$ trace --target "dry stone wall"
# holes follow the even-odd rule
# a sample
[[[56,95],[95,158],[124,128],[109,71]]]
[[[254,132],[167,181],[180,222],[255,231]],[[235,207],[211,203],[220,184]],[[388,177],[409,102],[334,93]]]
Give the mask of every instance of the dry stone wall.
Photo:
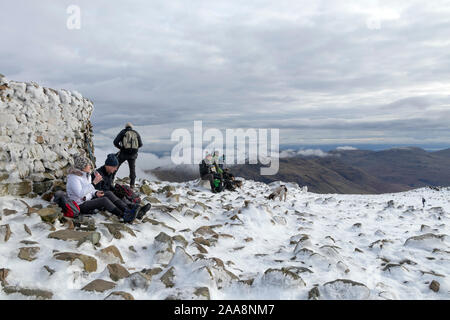
[[[42,87],[35,83],[18,82],[9,80],[0,74],[0,195],[34,196],[46,194],[48,198],[56,189],[64,189],[67,170],[73,163],[73,155],[77,153],[85,154],[95,163],[92,128],[90,118],[93,111],[93,103],[77,92],[65,90],[58,90]]]

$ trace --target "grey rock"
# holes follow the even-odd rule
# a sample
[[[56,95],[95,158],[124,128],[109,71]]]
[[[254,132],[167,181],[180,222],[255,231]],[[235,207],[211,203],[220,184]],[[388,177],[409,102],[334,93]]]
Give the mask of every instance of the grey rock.
[[[92,243],[93,245],[97,245],[100,241],[101,235],[99,232],[87,231],[89,232],[82,231],[78,231],[66,229],[67,230],[60,230],[49,234],[48,238],[56,239],[66,241],[78,241],[77,247],[78,246],[79,246],[83,243],[88,241]]]
[[[91,282],[81,289],[81,290],[85,291],[98,292],[102,292],[113,289],[116,285],[114,282],[107,281],[100,279],[98,279]]]
[[[113,281],[118,281],[122,279],[127,278],[130,274],[127,269],[122,266],[119,264],[108,264],[107,267],[110,277]]]
[[[19,249],[19,252],[18,257],[23,260],[30,261],[32,261],[36,259],[36,256],[40,249],[39,247],[23,247]]]
[[[35,289],[23,288],[15,286],[5,286],[3,289],[5,293],[9,295],[10,294],[18,293],[29,297],[35,297],[35,298],[40,300],[45,299],[52,299],[53,295],[53,293],[49,291],[39,289]]]
[[[133,296],[129,293],[122,291],[117,291],[113,292],[106,297],[105,300],[135,300]]]
[[[433,291],[435,292],[439,292],[440,286],[439,282],[434,280],[430,283],[430,284],[429,288]]]
[[[54,256],[55,259],[59,260],[72,262],[76,260],[76,259],[80,260],[83,264],[84,266],[84,270],[88,272],[95,272],[97,269],[97,260],[93,257],[78,253],[63,252],[61,253],[56,253]]]

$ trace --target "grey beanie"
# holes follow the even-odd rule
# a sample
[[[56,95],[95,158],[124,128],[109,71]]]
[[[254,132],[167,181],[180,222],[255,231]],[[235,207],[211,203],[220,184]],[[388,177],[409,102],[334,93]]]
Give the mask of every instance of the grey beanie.
[[[74,158],[74,168],[81,170],[83,170],[87,165],[91,164],[90,160],[84,156],[82,155],[76,155]]]
[[[127,122],[125,126],[125,128],[131,128],[134,126],[129,122]]]

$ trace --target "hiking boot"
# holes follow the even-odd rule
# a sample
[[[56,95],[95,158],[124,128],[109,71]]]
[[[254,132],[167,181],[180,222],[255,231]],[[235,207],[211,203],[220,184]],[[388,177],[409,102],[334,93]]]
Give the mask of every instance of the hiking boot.
[[[125,223],[129,223],[133,222],[136,217],[137,212],[139,205],[137,204],[131,208],[126,210],[124,213],[123,219]]]
[[[143,218],[150,209],[151,207],[151,203],[148,203],[144,206],[139,208],[137,213],[136,217],[138,220],[142,220]]]

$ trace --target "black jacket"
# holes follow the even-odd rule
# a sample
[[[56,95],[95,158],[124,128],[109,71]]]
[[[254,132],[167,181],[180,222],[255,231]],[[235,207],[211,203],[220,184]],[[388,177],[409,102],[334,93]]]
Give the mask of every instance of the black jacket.
[[[111,174],[109,174],[106,170],[105,166],[103,166],[96,170],[99,172],[103,179],[97,184],[96,185],[92,183],[94,185],[95,189],[102,191],[114,191],[114,183],[115,173]],[[92,177],[92,181],[96,178],[93,172],[91,176]]]
[[[138,148],[141,148],[143,145],[141,138],[138,132],[130,128],[126,128],[121,131],[114,140],[114,142],[113,142],[115,147],[121,150],[121,152],[127,153],[130,154],[135,154],[139,151],[136,149],[129,149],[127,150],[122,148],[122,141],[124,137],[126,132],[131,130],[135,132],[136,132],[138,140]]]

